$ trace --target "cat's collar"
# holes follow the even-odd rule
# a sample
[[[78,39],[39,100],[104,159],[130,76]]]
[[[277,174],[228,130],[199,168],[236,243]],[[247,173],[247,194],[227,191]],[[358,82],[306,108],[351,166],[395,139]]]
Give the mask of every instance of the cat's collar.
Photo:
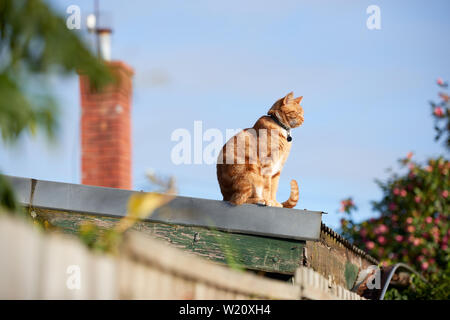
[[[271,119],[281,127],[286,130],[287,134],[287,138],[286,138],[288,142],[290,142],[292,141],[292,137],[290,133],[290,130],[291,128],[282,123],[277,117],[272,114],[270,114]]]

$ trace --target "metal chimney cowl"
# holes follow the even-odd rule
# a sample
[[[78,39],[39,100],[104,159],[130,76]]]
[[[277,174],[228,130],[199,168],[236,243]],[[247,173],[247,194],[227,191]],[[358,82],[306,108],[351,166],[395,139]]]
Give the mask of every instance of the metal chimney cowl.
[[[110,29],[105,28],[103,29],[98,29],[97,31],[99,44],[99,52],[100,58],[106,61],[111,61],[111,36],[112,30]]]

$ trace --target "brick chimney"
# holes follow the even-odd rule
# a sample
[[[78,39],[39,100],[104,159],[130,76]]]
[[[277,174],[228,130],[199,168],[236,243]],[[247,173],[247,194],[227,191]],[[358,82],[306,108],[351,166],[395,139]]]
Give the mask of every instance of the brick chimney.
[[[133,69],[122,61],[105,61],[116,78],[116,82],[103,88],[100,92],[95,92],[91,87],[88,78],[84,75],[79,76],[80,82],[81,104],[82,113],[81,118],[81,141],[82,163],[82,184],[125,189],[131,189],[132,185],[131,168],[132,147],[131,142],[131,105]]]

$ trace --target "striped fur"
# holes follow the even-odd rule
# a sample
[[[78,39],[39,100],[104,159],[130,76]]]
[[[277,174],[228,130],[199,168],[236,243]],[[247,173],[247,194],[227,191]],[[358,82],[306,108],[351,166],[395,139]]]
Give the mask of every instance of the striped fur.
[[[288,132],[279,125],[269,116],[260,117],[252,128],[245,129],[230,139],[224,146],[219,155],[217,165],[217,175],[223,199],[237,205],[246,203],[291,208],[297,204],[299,197],[299,190],[296,180],[291,180],[291,191],[289,199],[281,204],[276,199],[276,195],[280,174],[289,154],[292,143],[287,141]],[[281,123],[290,129],[300,126],[303,122],[303,109],[300,105],[301,97],[295,99],[292,92],[275,102],[268,112],[269,115],[276,116]]]
[[[290,187],[291,185],[291,190],[289,199],[286,201],[282,203],[282,206],[286,208],[291,208],[295,207],[299,199],[299,190],[298,185],[296,180],[291,180]]]

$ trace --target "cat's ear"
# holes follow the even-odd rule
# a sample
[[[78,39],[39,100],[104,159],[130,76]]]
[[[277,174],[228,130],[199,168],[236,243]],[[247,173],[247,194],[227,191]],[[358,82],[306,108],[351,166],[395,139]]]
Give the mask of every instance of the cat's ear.
[[[292,100],[297,104],[300,104],[301,100],[302,102],[303,96],[301,96]]]
[[[291,92],[289,93],[285,96],[283,100],[283,104],[287,104],[293,100],[294,98],[294,94],[295,93]]]

